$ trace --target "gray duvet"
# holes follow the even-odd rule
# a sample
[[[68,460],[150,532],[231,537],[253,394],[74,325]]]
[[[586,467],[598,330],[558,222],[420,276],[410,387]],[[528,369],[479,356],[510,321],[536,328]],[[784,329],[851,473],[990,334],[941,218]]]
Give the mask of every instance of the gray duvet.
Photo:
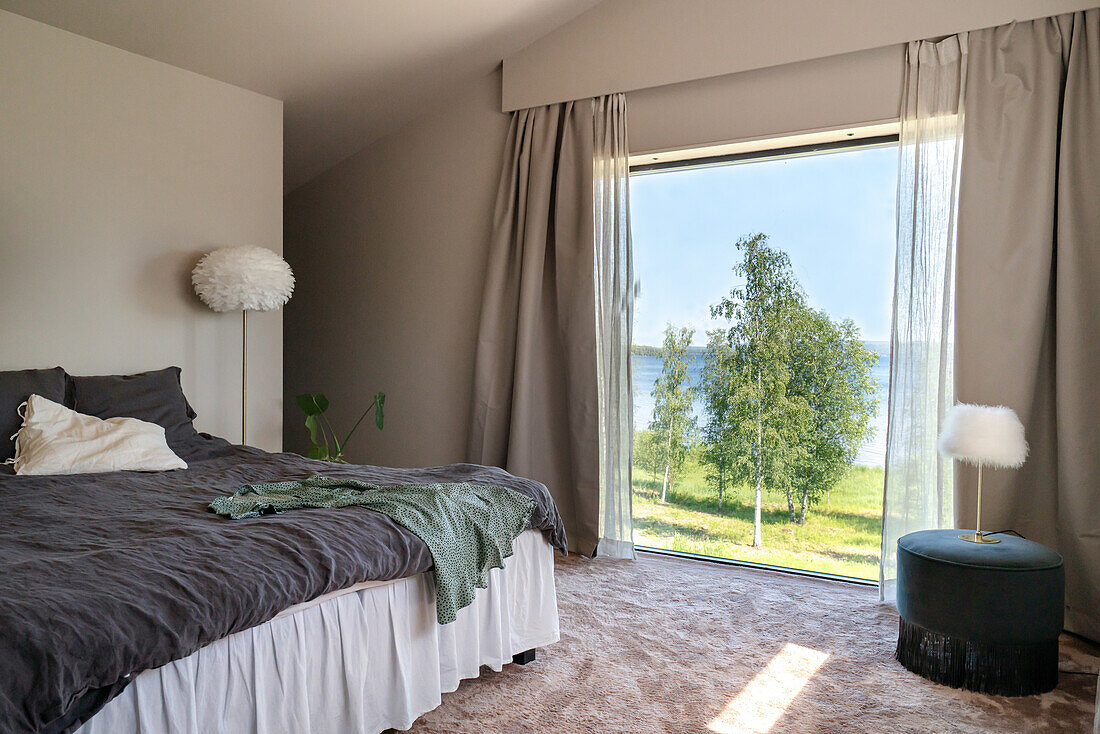
[[[206,509],[211,500],[244,484],[303,478],[317,472],[380,484],[469,482],[510,487],[536,500],[529,527],[540,529],[552,545],[565,551],[565,532],[546,487],[493,468],[464,464],[424,469],[396,469],[315,462],[293,454],[270,454],[203,437],[180,452],[190,469],[148,474],[129,472],[58,477],[19,477],[0,474],[0,732],[69,732],[122,690],[131,675],[179,659],[224,636],[263,623],[290,606],[364,581],[402,578],[430,570],[433,560],[421,539],[380,513],[361,508],[316,509],[231,522]]]

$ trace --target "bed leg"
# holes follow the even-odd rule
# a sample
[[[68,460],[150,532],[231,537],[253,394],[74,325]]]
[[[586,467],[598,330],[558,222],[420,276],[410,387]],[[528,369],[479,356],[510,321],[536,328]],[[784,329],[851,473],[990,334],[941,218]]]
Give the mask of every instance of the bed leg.
[[[536,652],[534,648],[532,648],[513,655],[513,663],[520,665],[525,665],[535,660]]]

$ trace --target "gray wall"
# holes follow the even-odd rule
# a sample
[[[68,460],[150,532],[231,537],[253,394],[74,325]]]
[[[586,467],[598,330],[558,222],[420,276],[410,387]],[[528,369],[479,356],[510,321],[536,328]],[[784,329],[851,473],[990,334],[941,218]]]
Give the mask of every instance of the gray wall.
[[[61,365],[76,374],[132,372],[175,364],[183,368],[184,389],[199,414],[197,427],[238,441],[240,428],[240,314],[214,314],[191,293],[188,272],[203,252],[221,245],[255,244],[282,250],[282,102],[0,11],[0,370]],[[250,315],[249,442],[272,450],[281,447],[282,347],[281,313]]]
[[[387,424],[383,433],[364,425],[348,452],[352,460],[396,466],[432,465],[464,460],[476,335],[491,220],[508,117],[499,111],[500,75],[494,73],[459,91],[455,99],[347,160],[286,197],[286,258],[298,275],[298,291],[286,309],[285,378],[286,409],[285,442],[288,449],[303,451],[309,444],[292,396],[301,392],[323,392],[331,399],[333,422],[344,432],[378,389],[387,393]]]

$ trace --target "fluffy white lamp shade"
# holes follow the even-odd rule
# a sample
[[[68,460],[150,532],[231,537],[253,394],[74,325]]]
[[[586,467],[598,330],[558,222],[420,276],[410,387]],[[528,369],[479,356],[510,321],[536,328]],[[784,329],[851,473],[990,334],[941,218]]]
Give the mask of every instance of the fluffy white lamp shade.
[[[202,257],[192,272],[192,284],[200,299],[215,312],[242,310],[242,370],[241,443],[247,443],[247,378],[248,374],[247,311],[268,311],[280,309],[289,299],[294,289],[294,277],[291,269],[282,257],[267,248],[252,246],[235,246],[215,250]]]
[[[1011,408],[1000,406],[986,406],[970,404],[957,404],[946,412],[938,442],[938,449],[941,455],[973,464],[979,464],[999,468],[1018,468],[1025,462],[1028,452],[1028,445],[1025,439],[1024,427],[1015,412]]]
[[[238,310],[266,311],[279,309],[289,300],[294,288],[294,277],[291,269],[282,257],[267,248],[251,246],[236,246],[215,250],[202,257],[192,272],[192,283],[197,294],[206,305],[218,312]]]

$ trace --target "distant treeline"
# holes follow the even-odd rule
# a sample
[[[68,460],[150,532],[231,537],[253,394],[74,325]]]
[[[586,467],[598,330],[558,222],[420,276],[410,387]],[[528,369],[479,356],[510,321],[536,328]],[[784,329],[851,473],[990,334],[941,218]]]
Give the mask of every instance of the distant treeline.
[[[662,348],[654,346],[634,344],[631,347],[631,356],[656,357],[662,357]],[[863,344],[869,349],[877,353],[881,356],[889,357],[889,342],[879,341],[864,341]],[[687,350],[689,354],[705,354],[705,347],[701,346],[689,346]]]
[[[663,351],[661,347],[635,344],[631,346],[631,356],[662,357]],[[686,351],[690,354],[705,354],[705,347],[701,346],[689,346]]]

